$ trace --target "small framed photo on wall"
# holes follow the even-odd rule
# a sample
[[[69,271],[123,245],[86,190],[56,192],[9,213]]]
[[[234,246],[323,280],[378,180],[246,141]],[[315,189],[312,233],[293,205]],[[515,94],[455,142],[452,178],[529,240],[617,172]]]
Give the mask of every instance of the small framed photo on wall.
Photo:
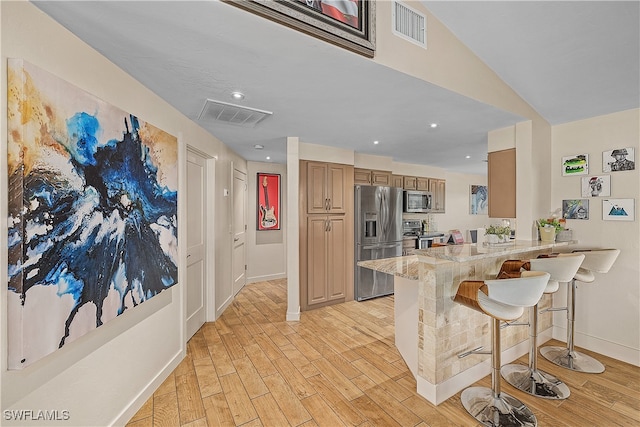
[[[573,199],[571,200],[562,200],[562,212],[563,218],[568,219],[578,219],[585,220],[589,219],[589,199]]]
[[[611,194],[611,186],[610,175],[602,175],[600,176],[589,176],[581,178],[581,197],[609,197]]]
[[[619,148],[603,152],[603,172],[608,172],[629,171],[635,169],[635,159],[634,157],[635,151],[633,147],[628,147],[626,148]]]
[[[562,176],[584,175],[588,174],[589,161],[588,154],[578,154],[574,155],[562,157]]]
[[[280,230],[280,174],[257,173],[257,203],[258,207],[257,216],[257,230]]]
[[[470,214],[475,215],[486,215],[488,212],[488,193],[487,186],[483,185],[470,185]]]
[[[616,221],[635,221],[635,199],[604,199],[602,202],[602,210],[603,220]]]

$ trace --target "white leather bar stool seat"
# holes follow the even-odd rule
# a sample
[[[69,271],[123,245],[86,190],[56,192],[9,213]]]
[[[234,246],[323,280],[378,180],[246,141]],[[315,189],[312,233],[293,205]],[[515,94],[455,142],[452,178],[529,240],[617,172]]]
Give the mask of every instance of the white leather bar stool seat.
[[[518,389],[534,396],[550,399],[566,399],[570,394],[569,386],[554,376],[537,368],[538,307],[538,303],[529,309],[529,334],[530,342],[528,366],[520,364],[509,364],[501,367],[501,374],[506,381]],[[543,257],[529,260],[528,266],[531,271],[543,271],[550,274],[550,278],[543,293],[548,294],[556,292],[559,288],[559,283],[571,281],[585,258],[583,254],[571,254],[571,256]]]
[[[483,312],[501,320],[511,320],[516,319],[523,315],[525,308],[506,304],[499,302],[490,298],[482,292],[479,292],[478,297],[478,303]]]
[[[576,371],[590,373],[599,373],[604,372],[605,368],[603,364],[586,354],[575,351],[574,346],[574,334],[576,290],[576,282],[591,283],[596,279],[595,273],[603,274],[608,272],[615,262],[620,252],[618,249],[599,249],[595,250],[589,250],[575,251],[569,254],[559,254],[563,256],[568,256],[578,254],[584,255],[584,259],[580,267],[573,277],[567,291],[567,347],[547,346],[540,349],[541,355],[556,365]]]
[[[533,306],[539,301],[547,285],[550,275],[545,272],[532,272],[524,271],[521,278],[503,279],[480,281],[465,281],[461,283],[455,296],[454,301],[487,315],[491,317],[492,361],[492,387],[469,387],[462,391],[461,400],[467,412],[482,424],[489,426],[537,426],[536,418],[529,408],[520,401],[507,393],[501,392],[500,383],[501,350],[500,339],[500,320],[515,320],[524,313],[524,308]]]

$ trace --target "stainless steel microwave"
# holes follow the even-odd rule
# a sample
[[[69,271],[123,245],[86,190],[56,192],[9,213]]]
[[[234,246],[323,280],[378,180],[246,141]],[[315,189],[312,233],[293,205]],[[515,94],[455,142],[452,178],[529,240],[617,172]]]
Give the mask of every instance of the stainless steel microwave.
[[[405,190],[403,200],[403,211],[406,213],[427,213],[431,211],[432,203],[432,193],[425,191]]]

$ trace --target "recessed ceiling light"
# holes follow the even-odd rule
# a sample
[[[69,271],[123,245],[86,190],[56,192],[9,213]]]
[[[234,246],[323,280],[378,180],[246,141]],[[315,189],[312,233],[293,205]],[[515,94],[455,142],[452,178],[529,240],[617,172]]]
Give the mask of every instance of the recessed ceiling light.
[[[272,157],[268,156],[267,155],[266,160],[270,160],[271,158]]]
[[[265,147],[263,145],[259,144],[255,144],[254,147],[257,150],[261,150]]]
[[[231,93],[232,98],[236,100],[240,100],[244,99],[245,95],[242,93],[238,91],[235,91]]]
[[[374,146],[375,145],[378,145],[380,143],[378,142],[380,141],[377,140],[373,141]]]
[[[438,124],[436,123],[431,123],[430,126],[432,128],[437,128],[438,126]]]
[[[472,157],[470,155],[466,155],[465,157],[466,159],[470,159]]]

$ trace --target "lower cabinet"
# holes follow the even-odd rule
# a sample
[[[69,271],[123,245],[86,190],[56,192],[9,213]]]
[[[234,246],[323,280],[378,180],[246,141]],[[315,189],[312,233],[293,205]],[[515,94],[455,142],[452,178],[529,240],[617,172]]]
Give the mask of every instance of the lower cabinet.
[[[308,306],[345,298],[346,289],[349,275],[351,272],[348,260],[352,255],[347,251],[348,237],[348,229],[345,216],[307,216],[307,252],[306,261],[307,297],[306,302]]]

